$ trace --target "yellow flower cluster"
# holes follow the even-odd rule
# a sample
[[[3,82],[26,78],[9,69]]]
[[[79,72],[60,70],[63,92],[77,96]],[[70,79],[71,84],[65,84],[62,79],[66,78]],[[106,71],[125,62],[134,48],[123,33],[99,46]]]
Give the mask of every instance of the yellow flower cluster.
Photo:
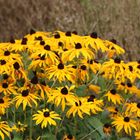
[[[70,121],[73,121],[72,118],[82,119],[100,114],[106,111],[108,112],[108,121],[103,123],[105,124],[103,130],[108,136],[112,134],[111,128],[115,130],[119,133],[123,131],[130,136],[134,135],[138,138],[140,138],[140,128],[138,124],[140,123],[140,102],[138,102],[140,95],[139,83],[140,75],[140,61],[129,62],[125,62],[121,59],[121,55],[125,53],[124,49],[117,45],[116,40],[112,39],[111,41],[100,39],[95,31],[89,35],[85,36],[76,35],[78,33],[69,31],[67,32],[58,31],[52,32],[38,32],[31,30],[29,34],[18,40],[12,39],[8,42],[4,43],[0,43],[0,113],[1,117],[0,126],[0,137],[4,140],[6,136],[10,137],[10,133],[15,131],[18,133],[23,133],[28,127],[26,117],[30,116],[31,120],[37,121],[29,126],[30,127],[38,125],[43,129],[52,125],[57,126],[60,122],[64,121],[62,114]],[[14,121],[11,125],[9,122],[12,121],[8,119],[4,121],[5,115],[9,113]],[[69,135],[67,136],[64,131],[64,139],[76,139],[75,136]],[[24,122],[22,117],[19,117],[22,113],[24,117]],[[16,123],[16,117],[21,119]],[[136,98],[135,102],[133,102],[133,98]],[[28,115],[30,110],[32,115]],[[109,124],[105,123],[112,122]]]

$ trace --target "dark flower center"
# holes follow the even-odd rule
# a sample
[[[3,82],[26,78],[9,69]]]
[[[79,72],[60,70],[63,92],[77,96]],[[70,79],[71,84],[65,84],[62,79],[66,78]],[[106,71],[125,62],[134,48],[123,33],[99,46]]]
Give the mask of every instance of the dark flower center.
[[[108,123],[105,123],[104,126],[106,128],[108,128],[112,126]]]
[[[95,97],[94,95],[90,95],[90,96],[87,101],[88,102],[93,102]]]
[[[39,77],[35,76],[31,79],[31,83],[33,84],[37,84],[38,82],[38,78]]]
[[[9,56],[10,54],[10,52],[9,51],[5,51],[4,54],[5,56]]]
[[[125,122],[129,122],[130,120],[130,118],[129,117],[125,117],[124,120]]]
[[[4,101],[1,97],[0,100],[0,104],[4,103]]]
[[[6,61],[4,60],[2,60],[0,61],[1,65],[5,65],[6,63]]]
[[[86,66],[84,65],[82,65],[81,68],[82,70],[86,70]]]
[[[120,64],[121,60],[121,59],[117,57],[117,58],[114,59],[114,62]]]
[[[45,56],[47,55],[42,55],[44,56],[40,56],[41,61],[42,60],[45,60]]]
[[[63,50],[63,51],[67,51],[69,49],[66,48],[64,49]]]
[[[121,85],[124,86],[125,86],[125,83],[121,82]]]
[[[3,79],[8,79],[9,76],[7,74],[3,74]]]
[[[58,66],[58,69],[64,69],[64,66],[61,62]]]
[[[50,115],[51,114],[47,111],[44,112],[44,117],[49,117]]]
[[[68,91],[66,87],[65,87],[61,89],[61,93],[64,95],[67,95],[68,93]]]
[[[75,65],[73,66],[71,67],[75,69],[78,67]]]
[[[14,39],[10,39],[10,43],[14,44],[15,42],[15,40]]]
[[[42,36],[37,36],[39,37],[35,37],[35,40],[39,40],[42,41],[43,40]]]
[[[137,68],[140,69],[140,65],[138,65]]]
[[[118,108],[115,108],[115,111],[118,112]]]
[[[29,95],[29,90],[27,89],[25,90],[23,90],[21,94],[22,94],[23,97],[25,97]]]
[[[133,67],[131,66],[129,66],[129,70],[132,72],[133,71]]]
[[[115,44],[118,42],[114,39],[111,39],[110,41]]]
[[[132,87],[132,85],[129,81],[127,84],[128,87]]]
[[[76,35],[79,33],[76,31],[71,32]]]
[[[58,46],[63,46],[63,43],[62,42],[58,42]]]
[[[93,60],[88,60],[87,63],[92,64],[93,64]]]
[[[37,33],[36,32],[35,30],[31,29],[30,30],[30,35]]]
[[[77,106],[81,106],[82,105],[81,101],[79,101],[79,105],[76,101],[75,104]]]
[[[97,32],[94,32],[90,34],[90,37],[93,38],[97,39],[98,35],[97,37]]]
[[[140,103],[139,104],[138,102],[137,107],[140,108]]]
[[[59,39],[60,38],[60,34],[55,34],[54,37],[55,39]]]
[[[8,88],[8,84],[7,83],[3,83],[2,86],[4,88]]]
[[[50,45],[45,45],[44,48],[46,50],[50,50]]]
[[[41,40],[40,43],[40,45],[45,45],[45,42]]]
[[[67,36],[71,36],[71,32],[69,31],[68,31],[64,34]]]
[[[110,93],[114,95],[116,94],[116,90],[115,89],[111,89],[113,90],[110,90]]]
[[[16,70],[18,70],[20,67],[19,63],[17,62],[16,61],[13,65]]]
[[[140,60],[136,61],[139,63],[137,64],[140,64]]]
[[[75,45],[75,49],[81,49],[82,47],[83,46],[79,43],[76,43]]]
[[[27,43],[27,38],[23,38],[21,42],[22,45],[26,45]]]
[[[67,137],[68,139],[72,139],[73,137],[70,133]]]

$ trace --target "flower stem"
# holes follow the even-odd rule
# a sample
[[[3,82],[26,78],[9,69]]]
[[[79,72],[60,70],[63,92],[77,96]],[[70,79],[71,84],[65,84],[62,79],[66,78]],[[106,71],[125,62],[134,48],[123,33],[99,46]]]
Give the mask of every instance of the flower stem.
[[[32,122],[32,118],[33,108],[31,108],[31,112],[30,123],[30,129],[29,133],[30,131],[29,138],[31,140],[32,140],[32,129],[33,131]]]

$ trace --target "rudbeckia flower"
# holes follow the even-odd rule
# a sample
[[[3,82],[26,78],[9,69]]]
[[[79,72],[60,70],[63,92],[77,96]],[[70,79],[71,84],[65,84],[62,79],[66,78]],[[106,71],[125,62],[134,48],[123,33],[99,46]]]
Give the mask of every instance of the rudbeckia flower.
[[[64,86],[66,87],[60,87],[56,89],[58,90],[52,90],[54,89],[50,90],[50,95],[48,97],[48,101],[46,102],[52,102],[57,106],[59,106],[61,103],[62,109],[63,112],[65,109],[65,107],[67,103],[76,101],[76,99],[77,99],[72,91],[74,88],[74,86],[70,86],[72,87]]]
[[[5,96],[2,98],[0,98],[0,115],[6,114],[5,113],[5,109],[9,108],[10,104],[10,98]]]
[[[86,102],[85,98],[80,98],[79,100],[78,98],[76,102],[72,102],[67,105],[71,107],[70,108],[67,112],[66,115],[68,118],[72,115],[74,118],[76,114],[81,118],[83,119],[83,115],[86,114],[90,115],[90,107],[88,105],[87,100]]]
[[[17,88],[14,84],[6,82],[5,80],[4,82],[0,82],[0,92],[3,92],[5,96],[6,95],[15,94],[17,93],[16,90]]]
[[[16,131],[17,133],[22,132],[24,132],[26,130],[27,126],[28,125],[22,124],[19,120],[18,123],[13,125],[12,128],[12,130]]]
[[[71,61],[75,59],[76,57],[76,59],[81,58],[83,58],[87,60],[89,59],[93,59],[94,57],[94,53],[89,49],[81,45],[81,43],[76,43],[75,46],[75,48],[70,49],[64,52],[63,51],[62,58],[63,62]]]
[[[121,115],[117,116],[114,118],[112,119],[114,119],[112,123],[113,127],[114,125],[118,133],[122,130],[124,130],[127,134],[131,135],[132,133],[133,128],[135,130],[137,130],[136,125],[136,121],[132,119],[128,116],[124,116]]]
[[[74,136],[70,134],[66,135],[65,134],[62,140],[76,140]]]
[[[88,85],[89,90],[90,90],[96,93],[96,94],[100,94],[99,93],[101,89],[98,85],[97,85],[92,84]]]
[[[0,124],[0,134],[1,140],[5,140],[5,135],[9,137],[10,139],[10,133],[12,130],[9,126],[6,121],[1,121]]]
[[[106,50],[107,52],[108,57],[111,58],[116,55],[119,55],[125,53],[125,50],[118,45],[116,44],[116,40],[114,39],[110,40],[112,41],[104,40],[103,42],[108,49]]]
[[[4,74],[5,73],[9,74],[11,70],[11,63],[10,62],[3,59],[1,59],[0,62],[0,74]]]
[[[139,102],[137,103],[127,103],[126,106],[126,112],[130,112],[135,114],[133,115],[137,115],[135,116],[140,117],[140,103]]]
[[[90,110],[93,114],[97,114],[97,112],[99,112],[103,111],[101,107],[103,106],[103,100],[100,100],[96,99],[94,95],[89,95],[91,96],[88,96],[86,100],[87,100],[88,104],[87,106],[91,109]]]
[[[105,96],[107,97],[108,101],[112,101],[115,105],[117,104],[121,104],[123,102],[123,98],[117,93],[116,89],[113,89],[111,90],[104,95]]]
[[[36,100],[40,98],[38,97],[37,96],[35,91],[31,91],[28,87],[23,87],[19,89],[18,90],[18,94],[16,94],[13,100],[15,103],[16,108],[17,108],[21,105],[19,104],[23,104],[23,110],[25,110],[27,105],[31,107],[33,106],[31,105],[35,104],[37,107],[37,101]]]
[[[53,80],[58,80],[60,82],[67,80],[74,82],[73,76],[74,77],[73,69],[71,65],[64,65],[64,64],[60,62],[61,63],[59,63],[56,65],[52,65],[48,68],[46,69],[46,73],[49,80],[53,78]]]
[[[106,135],[110,136],[112,129],[112,128],[111,124],[107,123],[105,123],[103,127],[103,131]]]
[[[105,52],[107,49],[102,40],[99,38],[98,37],[96,32],[91,33],[89,36],[84,36],[83,38],[85,39],[85,43],[86,47],[90,48],[90,47],[94,49],[96,51],[100,50],[101,48],[102,52]]]
[[[111,59],[108,61],[103,63],[101,67],[100,73],[104,73],[103,77],[107,78],[108,79],[112,79],[112,78],[116,80],[119,80],[123,82],[125,81],[124,72],[125,74],[125,63],[123,61],[122,62],[120,58],[116,58],[114,59],[115,60]]]
[[[55,111],[50,111],[50,110],[46,108],[47,109],[43,109],[43,111],[38,111],[36,112],[38,113],[33,115],[33,120],[37,121],[36,122],[36,125],[41,124],[41,128],[44,129],[42,128],[49,126],[47,125],[52,125],[56,126],[57,125],[55,120],[61,120],[60,116],[58,116],[60,115],[54,112]]]

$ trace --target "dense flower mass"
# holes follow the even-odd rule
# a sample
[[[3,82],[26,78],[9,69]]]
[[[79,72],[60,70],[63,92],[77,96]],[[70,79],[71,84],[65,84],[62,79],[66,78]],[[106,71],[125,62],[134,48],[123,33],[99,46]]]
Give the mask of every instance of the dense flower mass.
[[[13,139],[14,137],[17,139],[35,139],[39,140],[44,139],[61,139],[65,140],[92,139],[120,139],[124,137],[129,137],[133,139],[140,139],[140,104],[139,100],[140,96],[140,60],[131,62],[123,61],[122,56],[126,51],[118,45],[115,39],[109,40],[111,41],[100,39],[95,31],[89,35],[83,36],[77,34],[77,32],[64,32],[60,31],[50,32],[43,32],[31,30],[29,34],[18,40],[13,38],[8,42],[4,43],[0,43],[0,139],[4,140],[5,138]]]

